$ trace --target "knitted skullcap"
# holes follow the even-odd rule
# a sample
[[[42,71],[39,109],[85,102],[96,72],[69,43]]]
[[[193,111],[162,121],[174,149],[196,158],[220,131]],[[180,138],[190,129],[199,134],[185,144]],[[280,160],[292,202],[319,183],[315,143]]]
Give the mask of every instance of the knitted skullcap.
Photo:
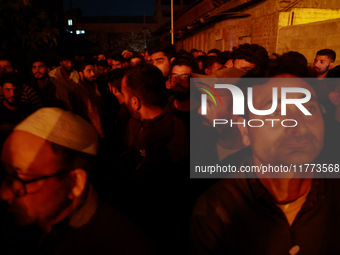
[[[79,116],[59,108],[41,108],[29,116],[14,128],[14,129],[28,132],[49,141],[67,148],[86,153],[96,155],[98,148],[98,141],[97,134],[93,126]]]

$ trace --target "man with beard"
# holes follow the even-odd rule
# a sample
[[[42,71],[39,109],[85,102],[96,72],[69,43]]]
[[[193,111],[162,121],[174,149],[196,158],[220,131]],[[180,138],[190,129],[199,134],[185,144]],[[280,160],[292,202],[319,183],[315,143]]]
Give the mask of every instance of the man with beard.
[[[220,181],[204,193],[198,201],[194,210],[191,232],[191,244],[192,254],[335,254],[339,249],[339,197],[340,192],[338,179],[312,179],[316,174],[311,169],[307,170],[308,164],[319,163],[318,159],[324,143],[324,123],[315,92],[309,84],[294,75],[282,74],[264,83],[253,86],[253,108],[259,110],[268,110],[273,104],[273,88],[285,89],[289,87],[299,88],[310,91],[310,98],[298,107],[294,103],[287,105],[286,114],[282,115],[280,106],[270,115],[256,115],[248,110],[245,115],[239,117],[238,122],[247,122],[252,119],[262,120],[266,122],[263,126],[252,127],[248,125],[239,125],[244,145],[251,147],[251,155],[245,158],[232,179],[225,179]],[[282,166],[286,167],[295,166],[301,167],[300,171],[242,171],[242,169],[258,169],[270,165],[276,167]],[[289,92],[289,98],[299,101],[304,98],[303,92]],[[296,125],[282,125],[278,122],[287,119],[298,121]],[[264,119],[277,119],[278,123],[274,125]],[[302,112],[303,106],[311,115]],[[279,93],[277,100],[282,101]],[[279,80],[275,78],[289,78]]]
[[[49,76],[53,78],[52,81],[56,89],[55,95],[59,105],[58,106],[64,109],[72,110],[71,101],[70,103],[69,94],[72,92],[79,82],[80,78],[78,72],[74,69],[74,65],[72,57],[66,55],[61,57],[60,62],[60,66],[54,69],[49,72]]]
[[[207,56],[203,61],[203,68],[206,75],[211,75],[217,71],[222,69],[223,68],[223,64],[219,57],[215,56]]]
[[[37,109],[41,107],[42,107],[42,102],[40,97],[36,90],[30,86],[23,84],[21,93],[21,97],[20,100],[25,103],[29,104],[31,106]],[[6,73],[8,73],[17,72],[17,68],[13,65],[13,61],[8,57],[0,54],[0,82],[2,78]],[[0,103],[3,99],[3,97],[1,89],[0,88]]]
[[[108,82],[108,78],[109,68],[108,64],[106,60],[99,60],[96,65],[97,69],[97,73],[98,75],[96,79],[96,82],[98,86],[98,89],[103,98],[106,98],[110,93]]]
[[[107,61],[105,60],[100,60],[97,62],[97,66],[98,78],[101,77],[105,79],[107,79],[107,77],[109,70],[109,66]]]
[[[119,106],[111,92],[109,82],[109,74],[111,75],[112,72],[118,72],[123,69],[118,68],[114,71],[109,72],[109,68],[108,63],[106,60],[101,60],[97,62],[97,66],[98,76],[95,81],[96,83],[97,90],[99,91],[102,103],[103,108],[105,108],[106,114],[105,112],[107,123],[106,121],[106,126],[108,130],[112,130],[114,127],[114,122],[118,110],[118,106]],[[112,132],[110,131],[105,134]]]
[[[145,254],[147,245],[143,236],[137,228],[123,215],[114,208],[100,201],[97,193],[92,184],[90,178],[94,161],[98,147],[98,141],[96,132],[90,124],[77,115],[59,108],[42,108],[31,115],[18,125],[6,141],[1,154],[1,181],[0,198],[7,203],[9,218],[0,220],[6,220],[1,232],[1,254],[20,254],[24,253],[36,254]],[[13,218],[14,222],[8,221]]]
[[[102,138],[104,137],[103,124],[104,108],[101,96],[97,85],[95,81],[96,78],[95,73],[95,64],[93,60],[87,59],[82,62],[78,64],[77,69],[79,73],[80,79],[80,83],[74,89],[70,95],[70,98],[72,106],[72,112],[76,113],[92,123],[97,131],[98,135]]]
[[[181,221],[189,216],[182,211],[187,206],[186,195],[187,186],[183,184],[187,177],[187,162],[189,155],[189,140],[183,122],[171,112],[166,110],[167,97],[164,78],[161,71],[157,67],[148,64],[138,66],[126,72],[122,80],[121,90],[126,105],[132,116],[127,126],[128,145],[129,149],[119,161],[123,177],[119,184],[124,193],[120,192],[122,206],[155,240],[159,249],[156,254],[174,254],[176,250],[185,248],[185,234],[186,223]],[[171,237],[175,230],[177,234],[177,242],[173,242]],[[167,218],[166,222],[159,224],[160,220]],[[167,247],[166,252],[163,247]]]
[[[327,113],[331,113],[333,109],[332,103],[330,101],[328,97],[329,94],[332,89],[328,84],[328,83],[325,79],[328,75],[330,70],[333,68],[335,59],[336,59],[336,54],[333,50],[329,49],[322,49],[316,53],[316,56],[313,63],[313,69],[318,80],[319,80],[317,84],[316,82],[315,89],[317,94],[320,102],[323,106],[325,109]]]
[[[172,110],[176,116],[182,120],[187,128],[187,130],[189,129],[190,117],[190,80],[192,73],[192,68],[189,60],[182,58],[178,58],[173,61],[172,67],[170,71],[169,80],[169,88],[173,97],[171,99],[170,106],[170,110]]]
[[[327,75],[328,71],[333,67],[336,57],[336,53],[333,50],[329,49],[323,49],[319,51],[318,51],[314,60],[313,64],[313,68],[315,71],[318,79],[324,79]]]
[[[167,97],[164,80],[159,69],[151,65],[147,64],[146,65],[138,66],[128,71],[122,79],[121,91],[123,95],[126,106],[133,118],[128,125],[129,136],[128,140],[128,144],[133,151],[134,159],[130,162],[134,162],[134,169],[153,168],[158,169],[159,164],[163,166],[162,159],[173,162],[178,162],[187,156],[187,136],[183,122],[170,111],[166,111]],[[177,142],[183,143],[182,148],[176,148]],[[144,172],[139,169],[139,173]]]
[[[57,101],[55,97],[56,90],[55,86],[52,82],[50,77],[48,73],[48,69],[45,61],[41,59],[37,59],[32,61],[32,73],[33,77],[31,86],[36,89],[36,90],[39,94],[44,106],[58,106]]]
[[[169,44],[162,44],[154,47],[149,50],[150,59],[150,63],[155,66],[161,70],[164,78],[166,78],[169,76],[171,63],[174,59],[174,57],[176,53],[175,47],[173,45]]]
[[[124,63],[124,59],[121,55],[117,54],[118,55],[114,55],[112,58],[111,70],[117,69],[119,68],[123,68],[122,65],[123,61]]]
[[[4,142],[7,137],[12,131],[15,126],[35,110],[28,104],[23,102],[20,100],[22,92],[23,86],[23,82],[18,73],[5,73],[2,78],[1,85],[2,90],[4,99],[0,105],[0,146]]]

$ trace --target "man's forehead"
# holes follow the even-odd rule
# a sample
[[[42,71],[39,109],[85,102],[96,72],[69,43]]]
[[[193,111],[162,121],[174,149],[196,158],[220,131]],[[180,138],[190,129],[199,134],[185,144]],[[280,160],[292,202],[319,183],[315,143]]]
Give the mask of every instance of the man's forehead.
[[[8,82],[4,83],[3,86],[4,88],[7,87],[9,88],[14,87],[12,83]]]
[[[84,69],[85,70],[92,70],[96,68],[92,65],[86,65]]]
[[[32,66],[34,67],[41,66],[45,66],[44,62],[40,61],[37,61],[33,63]]]
[[[38,174],[45,170],[41,166],[46,165],[52,160],[51,164],[57,159],[57,155],[53,152],[52,147],[50,142],[42,138],[35,135],[29,133],[25,131],[15,130],[8,138],[5,142],[3,148],[2,152],[1,157],[2,162],[11,166],[23,173]]]
[[[321,60],[325,60],[330,61],[330,58],[326,55],[316,55],[316,59]]]
[[[151,58],[154,59],[160,58],[165,59],[166,58],[167,60],[167,56],[163,53],[165,52],[159,51],[161,52],[156,52],[151,55]]]
[[[172,70],[173,73],[177,72],[175,73],[180,72],[191,73],[192,71],[191,67],[184,65],[175,65]]]
[[[292,75],[281,75],[275,77],[271,79],[266,83],[261,85],[255,85],[253,88],[253,93],[254,103],[255,101],[259,102],[265,100],[272,99],[273,95],[273,87],[278,88],[277,92],[278,94],[278,98],[281,98],[281,88],[287,87],[292,88],[292,87],[301,88],[307,89],[311,94],[312,96],[316,97],[316,94],[312,86],[302,79]],[[289,93],[290,97],[300,97],[302,93]]]

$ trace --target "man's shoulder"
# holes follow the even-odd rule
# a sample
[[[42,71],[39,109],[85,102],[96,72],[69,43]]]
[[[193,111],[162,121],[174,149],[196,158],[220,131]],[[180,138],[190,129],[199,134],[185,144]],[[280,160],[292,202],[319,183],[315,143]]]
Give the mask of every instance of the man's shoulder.
[[[86,228],[91,232],[91,239],[95,242],[101,243],[107,245],[106,248],[102,246],[103,251],[107,251],[108,252],[113,249],[109,249],[108,246],[112,246],[116,252],[121,252],[124,250],[130,250],[130,252],[141,252],[141,254],[146,254],[146,252],[149,248],[149,240],[141,229],[126,216],[114,207],[101,201],[96,211],[96,212],[91,219]]]
[[[58,78],[57,75],[58,77],[58,72],[60,72],[60,68],[62,67],[58,66],[60,67],[57,67],[53,69],[49,72],[49,76],[54,78],[57,79]]]
[[[30,104],[20,101],[16,110],[11,110],[6,107],[5,107],[3,103],[0,103],[0,112],[2,117],[1,120],[3,121],[7,120],[6,116],[8,116],[8,115],[12,117],[11,119],[15,118],[17,117],[20,121],[35,111],[36,109]]]
[[[60,66],[53,69],[48,73],[51,78],[53,78],[53,81],[56,82],[65,79],[62,76],[61,69],[62,67]],[[69,80],[75,83],[79,83],[80,79],[80,77],[77,71],[76,70],[72,70],[69,77]]]
[[[104,202],[100,201],[95,190],[90,188],[83,205],[73,211],[69,217],[54,226],[48,239],[44,239],[41,247],[42,251],[46,249],[47,253],[42,254],[126,254],[139,254],[148,254],[149,246],[148,240],[144,233],[127,217],[118,210]]]
[[[234,211],[238,208],[243,208],[239,204],[247,203],[252,200],[252,195],[253,197],[251,186],[249,180],[245,178],[240,178],[236,179],[232,178],[226,178],[228,179],[223,179],[217,182],[205,191],[200,197],[197,201],[195,208],[195,214],[199,214],[202,209],[209,207],[218,207],[227,211]]]
[[[245,147],[223,159],[220,164],[223,165],[227,165],[236,166],[237,168],[241,166],[242,162],[248,158],[251,154],[251,150],[250,147]]]
[[[125,232],[127,233],[135,228],[138,232],[138,228],[136,226],[129,218],[114,207],[104,202],[100,202],[100,203],[91,221],[96,227],[106,229],[112,234],[115,232],[118,233]],[[111,228],[114,227],[114,229]]]
[[[171,111],[170,112],[168,108],[165,108],[163,112],[156,117],[152,119],[146,120],[143,121],[143,128],[154,138],[174,137],[175,135],[179,135],[186,134],[186,129],[184,124],[182,120],[178,117]]]

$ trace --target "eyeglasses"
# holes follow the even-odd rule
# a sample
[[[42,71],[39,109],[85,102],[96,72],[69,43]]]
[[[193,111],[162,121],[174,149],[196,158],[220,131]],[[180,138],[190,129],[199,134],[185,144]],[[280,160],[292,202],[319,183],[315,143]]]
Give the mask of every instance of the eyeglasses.
[[[190,76],[189,74],[180,74],[182,75],[174,74],[170,74],[170,80],[173,81],[178,80],[176,79],[187,80],[191,77]]]
[[[23,180],[17,176],[13,174],[9,174],[4,168],[5,167],[1,166],[1,174],[0,172],[1,179],[1,183],[4,181],[9,189],[13,192],[13,194],[19,197],[25,196],[26,195],[30,193],[34,193],[34,190],[30,189],[28,193],[28,191],[26,185],[37,182],[41,180],[49,179],[50,178],[65,175],[67,174],[71,171],[58,171],[58,172],[54,174],[41,176],[37,178],[29,180]]]

